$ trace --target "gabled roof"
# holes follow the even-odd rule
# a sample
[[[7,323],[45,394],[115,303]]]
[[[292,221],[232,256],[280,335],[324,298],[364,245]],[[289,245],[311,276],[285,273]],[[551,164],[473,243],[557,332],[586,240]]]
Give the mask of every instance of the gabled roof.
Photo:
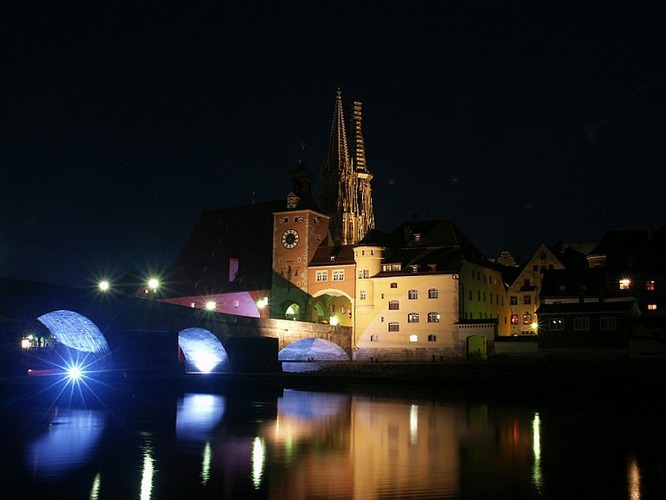
[[[309,264],[311,267],[320,266],[343,265],[354,264],[354,245],[336,245],[334,246],[320,246],[315,253]]]
[[[414,220],[403,223],[388,235],[375,231],[371,232],[363,243],[369,244],[374,241],[380,242],[385,249],[384,256],[384,263],[401,263],[401,269],[399,273],[410,274],[414,272],[411,266],[417,266],[417,272],[458,273],[464,262],[472,262],[493,268],[500,267],[487,260],[471,241],[448,219],[436,220]],[[389,274],[397,274],[394,270]]]
[[[261,290],[270,289],[272,277],[272,259],[273,213],[285,209],[286,205],[285,199],[270,202],[202,212],[176,260],[169,275],[169,296],[195,295],[243,290]],[[230,277],[230,263],[231,259],[238,259],[239,267],[235,276]]]

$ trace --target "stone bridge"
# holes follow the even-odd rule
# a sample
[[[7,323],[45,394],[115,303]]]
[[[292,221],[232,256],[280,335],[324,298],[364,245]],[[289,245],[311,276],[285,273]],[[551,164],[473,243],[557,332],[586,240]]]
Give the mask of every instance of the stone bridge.
[[[29,344],[28,335],[33,334],[38,339],[31,342],[52,342],[68,351],[103,359],[117,370],[164,373],[208,371],[253,372],[280,370],[280,362],[352,359],[352,332],[350,328],[282,320],[234,316],[180,306],[118,293],[104,293],[94,288],[71,288],[0,277],[0,374],[6,373],[30,352],[37,351],[44,352],[53,346],[27,345],[19,349],[22,340]]]

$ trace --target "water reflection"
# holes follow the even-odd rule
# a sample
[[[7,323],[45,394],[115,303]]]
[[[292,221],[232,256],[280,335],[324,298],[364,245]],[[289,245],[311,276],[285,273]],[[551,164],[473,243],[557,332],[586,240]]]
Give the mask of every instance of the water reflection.
[[[506,405],[477,400],[469,401],[387,396],[380,392],[357,393],[286,390],[260,392],[240,390],[224,394],[188,393],[158,402],[141,402],[113,416],[97,410],[58,410],[50,413],[46,425],[10,424],[0,411],[3,427],[12,438],[2,452],[2,468],[15,467],[12,459],[17,453],[13,443],[19,443],[29,492],[20,498],[139,498],[146,500],[181,498],[286,498],[295,500],[314,498],[372,499],[385,498],[510,498],[515,499],[570,498],[573,478],[578,482],[574,496],[590,498],[628,498],[634,500],[664,497],[664,432],[659,425],[659,416],[635,415],[616,410],[555,405]]]
[[[26,465],[35,477],[42,476],[46,477],[64,475],[86,463],[98,442],[104,428],[104,415],[101,411],[78,409],[62,409],[56,407],[46,415],[46,432],[27,444],[24,457]]]

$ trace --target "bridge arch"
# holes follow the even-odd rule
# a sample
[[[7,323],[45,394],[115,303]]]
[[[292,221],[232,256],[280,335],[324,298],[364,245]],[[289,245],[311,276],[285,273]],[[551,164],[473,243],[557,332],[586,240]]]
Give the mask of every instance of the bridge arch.
[[[102,355],[109,352],[109,346],[107,340],[97,326],[88,318],[78,313],[68,310],[56,310],[38,317],[38,321],[46,327],[56,339],[59,342],[67,347],[81,352]]]
[[[352,308],[353,300],[351,296],[342,290],[336,289],[328,289],[319,291],[311,296],[308,306],[308,317],[311,322],[338,324],[344,326],[352,326]]]
[[[184,356],[187,373],[201,373],[222,372],[228,369],[229,361],[227,352],[218,338],[212,333],[204,328],[192,327],[180,331],[178,335],[178,345]]]
[[[278,361],[331,361],[350,360],[349,355],[337,344],[328,340],[317,338],[306,338],[294,342],[284,347],[278,354]]]

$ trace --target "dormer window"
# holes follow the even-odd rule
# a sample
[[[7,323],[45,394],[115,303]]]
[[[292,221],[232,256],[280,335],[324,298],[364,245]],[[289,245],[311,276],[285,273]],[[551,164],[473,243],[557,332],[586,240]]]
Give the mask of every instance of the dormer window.
[[[421,233],[414,233],[414,241],[416,242],[420,242],[421,240]]]

